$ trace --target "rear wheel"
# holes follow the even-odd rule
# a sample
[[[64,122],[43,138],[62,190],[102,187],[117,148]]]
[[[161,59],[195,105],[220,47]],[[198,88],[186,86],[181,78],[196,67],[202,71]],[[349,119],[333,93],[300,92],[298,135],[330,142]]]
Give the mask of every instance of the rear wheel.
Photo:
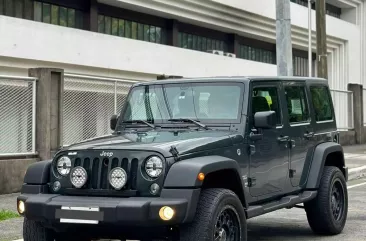
[[[23,229],[23,237],[24,241],[54,241],[54,234],[51,230],[46,228],[39,222],[38,222],[24,218]]]
[[[202,191],[194,220],[191,224],[182,226],[180,232],[180,241],[191,241],[193,240],[198,241],[247,241],[247,232],[246,219],[243,207],[239,199],[235,193],[230,190],[224,189],[207,189]]]
[[[325,166],[321,180],[317,196],[316,198],[304,204],[309,224],[314,232],[320,234],[333,235],[341,233],[345,225],[348,211],[348,193],[345,179],[343,174],[339,168],[331,166]]]

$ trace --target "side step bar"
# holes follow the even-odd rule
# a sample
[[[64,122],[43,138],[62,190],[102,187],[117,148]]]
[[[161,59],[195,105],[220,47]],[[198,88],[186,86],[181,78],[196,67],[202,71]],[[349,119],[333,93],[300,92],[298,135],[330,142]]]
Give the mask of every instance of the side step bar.
[[[316,197],[317,193],[317,191],[306,191],[298,195],[292,195],[281,198],[280,200],[274,201],[261,205],[250,206],[246,211],[247,217],[248,219],[251,218],[258,216],[277,210],[284,208],[289,208],[293,207],[297,204],[312,200],[312,199]]]

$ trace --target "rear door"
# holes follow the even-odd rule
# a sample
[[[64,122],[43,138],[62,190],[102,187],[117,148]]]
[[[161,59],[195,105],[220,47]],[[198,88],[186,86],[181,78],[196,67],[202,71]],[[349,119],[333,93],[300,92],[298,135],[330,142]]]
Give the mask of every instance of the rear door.
[[[311,116],[309,110],[309,101],[307,88],[304,82],[296,81],[283,81],[284,87],[287,109],[289,127],[287,129],[288,133],[287,134],[290,138],[289,148],[290,146],[290,157],[289,174],[290,182],[292,187],[299,187],[301,178],[303,172],[306,158],[308,152],[315,143],[314,129],[311,123]]]

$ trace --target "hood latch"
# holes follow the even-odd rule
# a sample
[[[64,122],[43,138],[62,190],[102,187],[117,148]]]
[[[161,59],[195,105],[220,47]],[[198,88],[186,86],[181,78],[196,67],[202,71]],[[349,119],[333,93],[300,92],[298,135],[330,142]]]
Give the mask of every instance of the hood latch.
[[[180,161],[180,157],[179,152],[175,146],[171,146],[170,150],[169,151],[173,156],[175,160],[176,161]]]

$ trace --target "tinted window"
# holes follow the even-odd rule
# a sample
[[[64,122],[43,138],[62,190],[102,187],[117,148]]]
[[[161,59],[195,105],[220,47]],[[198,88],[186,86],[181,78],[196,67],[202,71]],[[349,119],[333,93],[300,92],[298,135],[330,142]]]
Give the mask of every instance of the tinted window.
[[[281,124],[282,123],[281,118],[281,114],[280,109],[278,92],[277,87],[255,87],[253,91],[252,104],[252,113],[253,117],[256,112],[267,111],[271,111],[271,110],[276,112],[277,124]]]
[[[289,87],[285,87],[285,92],[286,96],[288,113],[289,117],[289,122],[292,123],[300,122],[304,122],[309,120],[309,114],[307,100],[306,101],[305,87],[296,86],[293,86]]]
[[[314,87],[310,87],[312,98],[312,100],[314,107],[316,121],[323,121],[332,120],[333,118],[331,103],[331,97],[327,87],[323,86],[312,86]]]

